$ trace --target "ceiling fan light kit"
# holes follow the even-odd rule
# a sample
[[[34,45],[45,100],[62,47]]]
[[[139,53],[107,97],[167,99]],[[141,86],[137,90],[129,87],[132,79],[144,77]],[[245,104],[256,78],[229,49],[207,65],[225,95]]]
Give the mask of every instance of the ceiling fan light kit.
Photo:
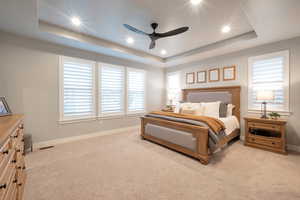
[[[168,37],[180,34],[185,32],[190,28],[188,27],[183,27],[173,30],[163,33],[158,33],[155,31],[158,26],[158,24],[156,23],[152,23],[151,26],[153,30],[154,31],[150,34],[133,27],[127,24],[123,24],[125,25],[123,26],[129,30],[142,35],[146,35],[146,36],[150,37],[151,42],[149,48],[150,49],[156,48],[155,47],[156,43],[156,40],[166,37]]]

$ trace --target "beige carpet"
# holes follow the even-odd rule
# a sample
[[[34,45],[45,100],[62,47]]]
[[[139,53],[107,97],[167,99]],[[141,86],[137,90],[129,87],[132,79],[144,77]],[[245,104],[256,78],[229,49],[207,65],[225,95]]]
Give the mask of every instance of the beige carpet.
[[[28,172],[27,184],[25,190],[25,200],[131,200],[241,200],[246,199],[269,200],[285,200],[300,199],[300,155],[292,152],[287,156],[277,154],[243,146],[241,142],[237,142],[215,156],[208,166],[201,165],[198,161],[150,142],[140,140],[137,131],[106,136],[60,145],[52,149],[35,152],[26,157]]]

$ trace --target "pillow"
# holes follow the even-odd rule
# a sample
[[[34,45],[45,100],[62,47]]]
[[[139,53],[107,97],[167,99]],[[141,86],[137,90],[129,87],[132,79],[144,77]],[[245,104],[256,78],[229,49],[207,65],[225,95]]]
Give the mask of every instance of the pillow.
[[[233,104],[228,104],[227,109],[227,113],[226,117],[228,117],[232,116],[233,110],[235,107]]]
[[[204,109],[204,113],[203,115],[216,118],[219,118],[220,103],[222,102],[218,101],[216,102],[202,103],[205,108]]]
[[[185,114],[203,115],[203,105],[202,107],[201,103],[183,103],[181,104],[180,113]]]
[[[227,111],[228,103],[221,102],[220,104],[219,113],[219,117],[224,118],[227,116]]]

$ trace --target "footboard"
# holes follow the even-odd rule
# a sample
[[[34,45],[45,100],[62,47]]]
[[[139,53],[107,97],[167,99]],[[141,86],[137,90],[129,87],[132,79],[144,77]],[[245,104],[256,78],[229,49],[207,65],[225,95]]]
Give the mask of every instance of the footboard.
[[[208,140],[208,128],[204,127],[197,126],[189,124],[176,122],[171,121],[157,118],[147,117],[141,117],[141,138],[146,139],[170,148],[180,152],[184,153],[200,160],[200,162],[204,164],[208,164],[210,156],[209,157]],[[167,128],[174,129],[179,131],[183,131],[189,133],[195,138],[196,146],[194,150],[185,147],[160,138],[155,137],[146,133],[145,130],[146,126],[148,123],[152,125],[155,125]]]

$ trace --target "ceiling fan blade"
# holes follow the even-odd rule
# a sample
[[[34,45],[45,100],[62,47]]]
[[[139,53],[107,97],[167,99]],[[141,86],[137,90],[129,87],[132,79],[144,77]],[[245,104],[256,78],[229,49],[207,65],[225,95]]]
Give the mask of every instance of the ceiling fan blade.
[[[186,32],[189,28],[190,27],[182,27],[168,32],[162,33],[158,33],[156,34],[160,37],[167,37],[172,36]]]
[[[153,49],[155,46],[156,45],[155,40],[151,40],[151,42],[149,48],[149,49]]]
[[[131,26],[127,24],[123,24],[126,29],[127,27],[127,29],[136,33],[144,35],[148,35],[148,34]]]

